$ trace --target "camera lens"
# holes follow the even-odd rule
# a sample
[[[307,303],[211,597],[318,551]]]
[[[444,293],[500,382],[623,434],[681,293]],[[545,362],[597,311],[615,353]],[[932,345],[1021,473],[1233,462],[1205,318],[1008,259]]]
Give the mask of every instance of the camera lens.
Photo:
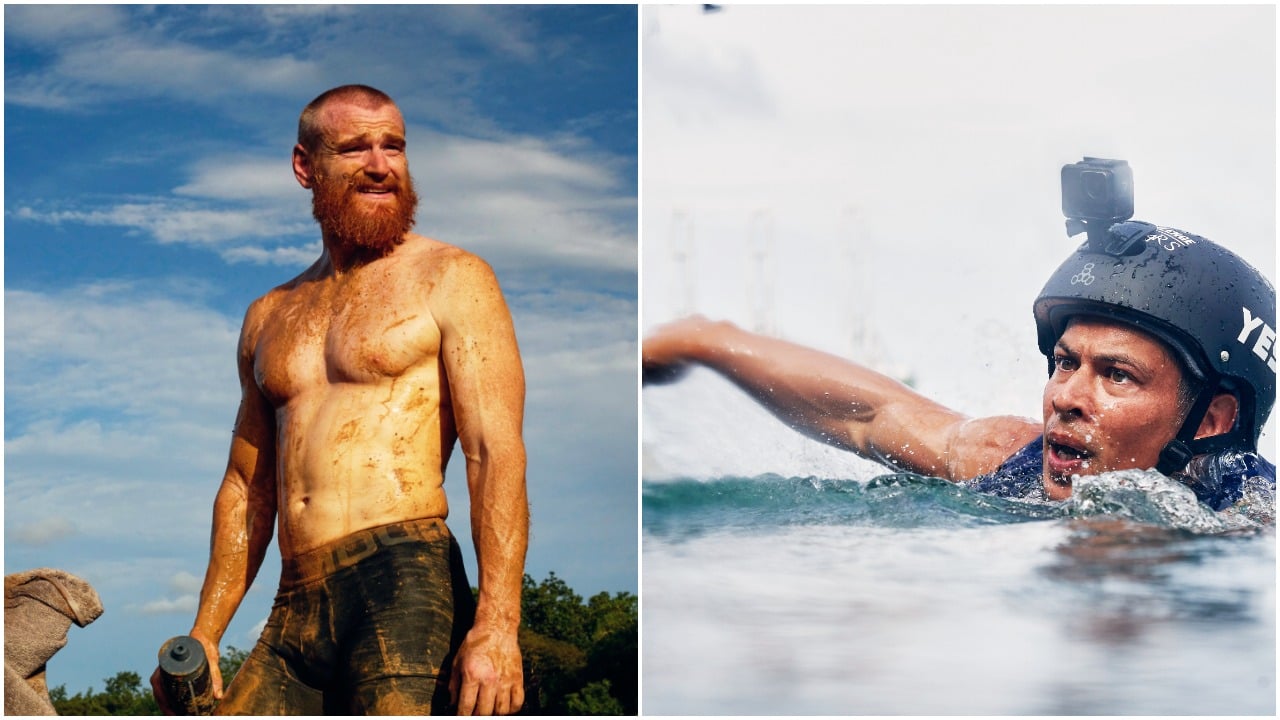
[[[1084,194],[1091,200],[1098,202],[1104,202],[1108,200],[1110,196],[1110,185],[1107,173],[1095,171],[1086,171],[1081,174],[1081,183]]]

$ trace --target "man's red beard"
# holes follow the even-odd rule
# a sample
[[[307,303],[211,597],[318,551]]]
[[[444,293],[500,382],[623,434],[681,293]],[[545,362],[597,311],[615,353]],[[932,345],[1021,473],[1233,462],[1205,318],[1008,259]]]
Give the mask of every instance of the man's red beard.
[[[361,174],[351,178],[334,178],[316,176],[313,191],[313,214],[326,236],[331,236],[345,243],[385,253],[401,243],[414,224],[418,198],[409,175],[391,186],[397,202],[386,206],[364,207],[357,196],[361,188],[377,186]]]

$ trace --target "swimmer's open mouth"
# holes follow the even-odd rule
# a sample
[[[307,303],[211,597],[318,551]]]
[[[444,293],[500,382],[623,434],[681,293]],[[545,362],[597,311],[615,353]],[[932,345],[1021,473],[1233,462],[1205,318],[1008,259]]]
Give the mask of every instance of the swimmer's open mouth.
[[[1046,437],[1045,467],[1051,476],[1064,483],[1072,476],[1088,472],[1094,454],[1082,440],[1076,438],[1073,434],[1065,432],[1050,432]]]
[[[1091,453],[1084,449],[1072,447],[1072,446],[1054,442],[1050,442],[1050,448],[1055,455],[1064,460],[1069,461],[1084,460],[1091,457]]]

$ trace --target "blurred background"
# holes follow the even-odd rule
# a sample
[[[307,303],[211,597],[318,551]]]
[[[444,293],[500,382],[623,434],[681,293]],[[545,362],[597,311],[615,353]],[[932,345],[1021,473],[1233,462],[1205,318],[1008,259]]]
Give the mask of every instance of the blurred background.
[[[1038,418],[1046,365],[1036,347],[1031,303],[1052,271],[1084,238],[1067,238],[1060,207],[1059,168],[1088,156],[1126,159],[1135,175],[1136,218],[1205,235],[1242,255],[1275,282],[1275,10],[1269,7],[761,6],[646,6],[642,7],[642,336],[661,323],[695,312],[841,355],[909,382],[928,397],[973,416],[1015,414]],[[839,477],[858,473],[863,461],[776,428],[776,421],[709,371],[696,371],[684,384],[643,390],[643,477],[751,475],[769,471]],[[1274,418],[1262,439],[1268,457],[1275,445]]]

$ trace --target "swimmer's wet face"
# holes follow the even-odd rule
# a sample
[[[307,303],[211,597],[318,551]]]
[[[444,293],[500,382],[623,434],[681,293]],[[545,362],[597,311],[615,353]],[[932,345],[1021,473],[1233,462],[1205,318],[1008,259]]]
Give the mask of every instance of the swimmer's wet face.
[[[1156,467],[1162,447],[1177,435],[1186,411],[1179,399],[1183,370],[1163,343],[1129,326],[1092,317],[1080,316],[1071,319],[1054,349],[1054,370],[1046,384],[1042,404],[1044,424],[1044,488],[1049,499],[1060,500],[1071,496],[1071,477],[1127,469],[1146,469]]]

